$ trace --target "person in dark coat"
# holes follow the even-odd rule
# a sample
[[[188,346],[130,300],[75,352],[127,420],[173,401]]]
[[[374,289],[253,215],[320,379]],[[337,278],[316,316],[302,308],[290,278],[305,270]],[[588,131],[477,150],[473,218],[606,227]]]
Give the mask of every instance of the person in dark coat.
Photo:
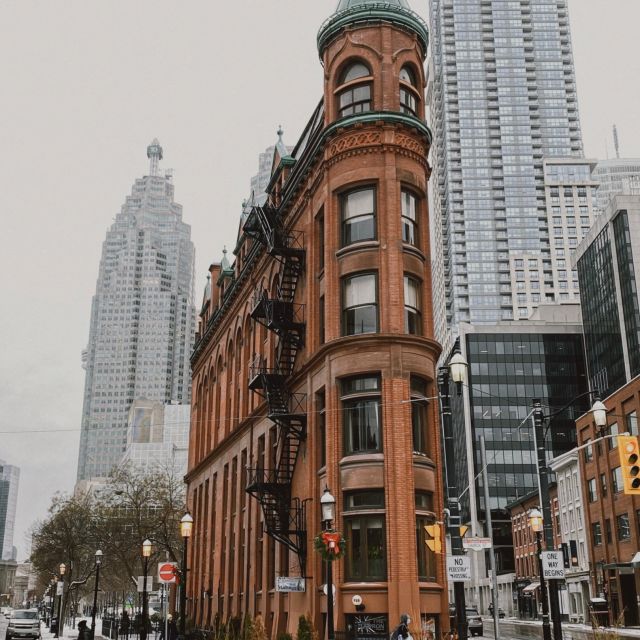
[[[77,640],[91,640],[91,632],[87,625],[86,620],[81,620],[77,626],[78,632],[78,636]]]

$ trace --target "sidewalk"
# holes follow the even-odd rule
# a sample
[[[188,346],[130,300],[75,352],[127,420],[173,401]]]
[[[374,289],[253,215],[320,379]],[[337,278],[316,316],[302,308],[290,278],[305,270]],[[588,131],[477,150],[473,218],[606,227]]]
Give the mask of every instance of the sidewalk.
[[[614,632],[619,636],[640,638],[640,627],[621,627],[617,628],[611,627],[600,627],[600,631]],[[534,627],[541,627],[543,622],[539,619],[535,620],[512,618],[504,618],[499,621],[499,624],[511,624],[515,626]],[[584,633],[590,633],[594,631],[590,624],[583,624],[567,622],[562,622],[562,629],[567,630],[580,631]],[[491,624],[494,623],[492,617],[483,617],[483,622]]]
[[[75,630],[71,625],[65,625],[63,628],[63,633],[62,640],[77,640],[78,634],[77,624],[82,620],[86,620],[88,628],[90,628],[92,618],[78,617],[76,619],[76,626]],[[55,636],[43,622],[41,628],[41,632],[42,640],[54,640]],[[101,619],[96,619],[96,631],[95,640],[109,640],[100,635],[101,629]]]

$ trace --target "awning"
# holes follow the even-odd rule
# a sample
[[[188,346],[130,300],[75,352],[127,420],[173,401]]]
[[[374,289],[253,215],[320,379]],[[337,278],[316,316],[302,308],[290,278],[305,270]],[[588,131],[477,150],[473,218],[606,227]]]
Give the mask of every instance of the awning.
[[[523,593],[533,592],[540,586],[540,582],[532,582],[527,586],[523,589]]]

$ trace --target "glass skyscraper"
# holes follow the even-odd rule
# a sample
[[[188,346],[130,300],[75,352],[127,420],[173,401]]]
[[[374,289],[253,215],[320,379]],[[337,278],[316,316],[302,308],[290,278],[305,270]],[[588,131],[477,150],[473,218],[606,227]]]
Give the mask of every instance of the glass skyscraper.
[[[103,246],[96,291],[92,305],[89,343],[83,359],[86,375],[77,479],[82,480],[106,476],[120,460],[126,446],[129,410],[136,399],[166,403],[190,404],[190,357],[195,333],[195,312],[193,296],[195,252],[190,227],[182,221],[182,207],[174,201],[174,187],[170,173],[161,173],[159,163],[162,158],[162,147],[155,139],[147,149],[150,165],[149,174],[136,180],[131,192],[107,233]]]
[[[541,259],[543,268],[551,269],[552,257],[545,200],[544,157],[582,157],[582,144],[567,6],[567,0],[430,0],[431,58],[428,69],[427,99],[435,135],[432,151],[432,241],[437,339],[450,344],[450,330],[461,322],[491,323],[519,316],[511,275],[514,260],[533,254]]]
[[[4,461],[0,460],[0,560],[9,560],[14,559],[14,533],[19,479],[20,471],[18,467],[6,464]]]

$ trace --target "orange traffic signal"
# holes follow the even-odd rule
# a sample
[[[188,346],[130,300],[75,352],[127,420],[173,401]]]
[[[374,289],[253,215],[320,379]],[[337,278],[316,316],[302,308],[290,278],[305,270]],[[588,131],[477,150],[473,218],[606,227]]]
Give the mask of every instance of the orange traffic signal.
[[[441,527],[439,523],[435,523],[430,525],[425,525],[424,528],[426,532],[430,539],[425,540],[428,547],[435,553],[442,553]]]
[[[637,436],[618,436],[618,442],[624,493],[634,495],[640,495],[640,448]]]

